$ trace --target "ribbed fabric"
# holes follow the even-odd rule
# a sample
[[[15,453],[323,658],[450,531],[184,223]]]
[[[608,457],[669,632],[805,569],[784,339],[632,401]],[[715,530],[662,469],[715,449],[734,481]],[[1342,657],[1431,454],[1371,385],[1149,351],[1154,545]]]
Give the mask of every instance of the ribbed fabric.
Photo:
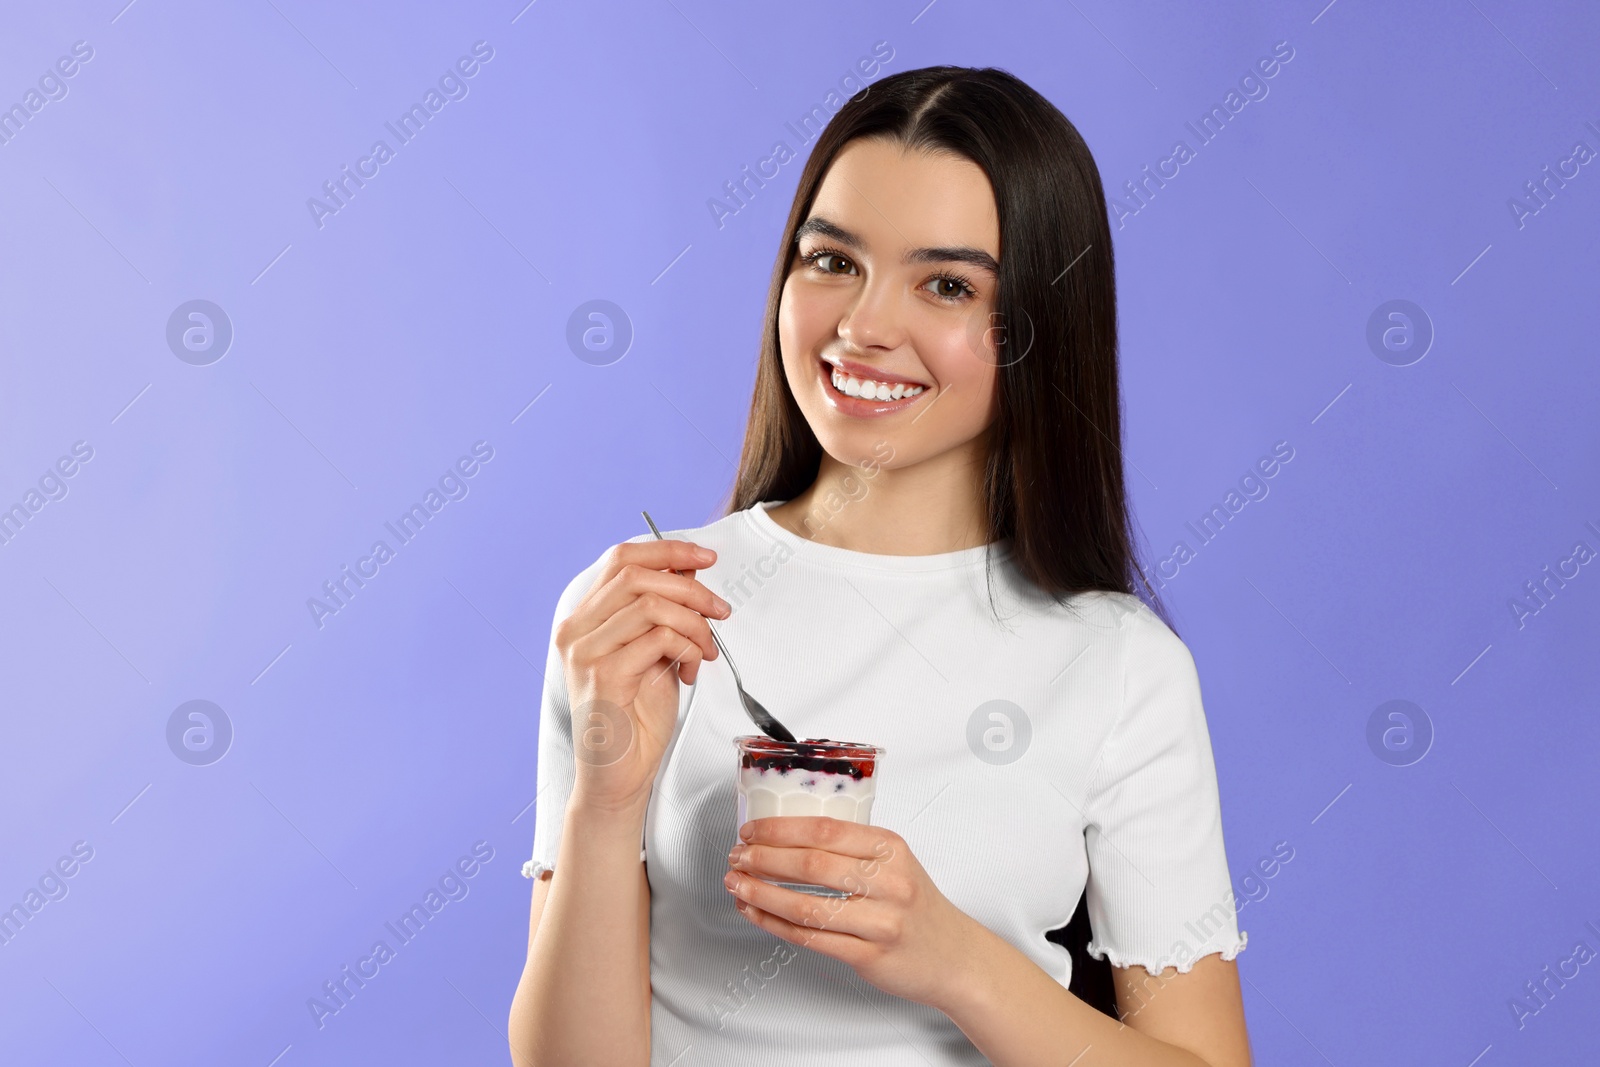
[[[734,606],[718,629],[751,691],[798,736],[867,742],[886,747],[872,821],[901,835],[942,892],[959,908],[1015,946],[1064,987],[1070,981],[1070,956],[1043,934],[1066,924],[1086,887],[1094,938],[1089,951],[1115,964],[1186,970],[1213,951],[1230,960],[1243,948],[1226,861],[1215,770],[1194,661],[1185,645],[1142,602],[1125,594],[1091,593],[1059,606],[1019,579],[1005,543],[924,557],[858,553],[801,539],[766,515],[774,500],[697,529],[665,533],[716,549],[718,562],[696,576]],[[642,841],[651,891],[652,1065],[687,1067],[799,1067],[835,1054],[858,1054],[883,1067],[978,1065],[988,1062],[952,1022],[937,1010],[879,991],[837,960],[770,935],[739,916],[722,882],[736,834],[734,737],[758,732],[744,713],[725,663],[711,661],[681,694],[679,721],[655,781]],[[551,645],[541,714],[534,846],[525,874],[555,865],[574,769],[570,715],[560,658]],[[571,581],[557,605],[556,621],[568,615],[598,575],[599,559]],[[991,609],[984,568],[991,557],[998,623]]]

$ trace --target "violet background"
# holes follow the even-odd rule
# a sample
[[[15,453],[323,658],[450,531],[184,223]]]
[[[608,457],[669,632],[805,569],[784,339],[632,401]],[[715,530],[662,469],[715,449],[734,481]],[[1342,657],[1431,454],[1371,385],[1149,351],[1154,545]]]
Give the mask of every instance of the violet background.
[[[1520,627],[1509,602],[1581,542],[1600,551],[1596,338],[1600,165],[1588,163],[1520,228],[1507,203],[1581,141],[1600,151],[1600,8],[1578,3],[1275,4],[933,3],[742,5],[704,0],[335,5],[111,0],[6,6],[0,13],[0,105],[15,102],[80,39],[95,53],[0,154],[0,504],[11,506],[79,439],[95,456],[0,552],[4,744],[0,907],[16,902],[80,839],[95,854],[0,952],[0,1062],[98,1064],[506,1063],[503,1023],[525,951],[538,689],[556,595],[609,544],[640,534],[642,506],[666,529],[709,522],[733,472],[749,398],[764,292],[799,159],[719,227],[706,203],[779,140],[808,151],[787,127],[884,41],[894,52],[880,74],[940,63],[1004,66],[1054,100],[1085,135],[1111,195],[1158,160],[1280,40],[1294,58],[1117,233],[1129,488],[1154,560],[1281,440],[1293,460],[1165,588],[1201,672],[1233,869],[1251,942],[1239,959],[1257,1063],[1588,1063],[1600,1028],[1600,978],[1586,965],[1519,1027],[1509,1003],[1583,943],[1600,950],[1600,858],[1595,845],[1600,566],[1588,564]],[[480,439],[495,457],[347,606],[318,629],[305,604]],[[455,100],[320,229],[305,204],[480,39],[495,51]],[[468,887],[320,1030],[306,1005],[479,840],[494,850]],[[176,359],[164,336],[173,309],[197,297],[222,306],[235,332],[227,355],[206,367]],[[1419,304],[1436,335],[1424,358],[1398,367],[1368,348],[1368,317],[1394,298]],[[196,698],[222,707],[235,735],[220,762],[192,767],[167,746],[168,718]],[[631,348],[605,367],[578,359],[565,338],[575,308],[612,300],[632,324]],[[1433,735],[1421,759],[1368,743],[1370,719],[1390,700],[1412,701]],[[1295,853],[1269,880],[1244,881],[1280,841]]]

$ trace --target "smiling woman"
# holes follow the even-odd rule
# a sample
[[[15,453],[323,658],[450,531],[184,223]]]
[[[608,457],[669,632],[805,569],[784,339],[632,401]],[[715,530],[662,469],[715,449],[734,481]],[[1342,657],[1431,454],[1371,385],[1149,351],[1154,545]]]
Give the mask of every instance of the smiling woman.
[[[809,217],[795,229],[795,265],[784,278],[778,317],[779,344],[787,387],[821,448],[819,463],[861,462],[892,416],[897,467],[919,470],[918,479],[959,479],[973,488],[987,448],[981,434],[992,421],[998,356],[983,327],[993,316],[1000,269],[999,226],[991,186],[983,170],[966,157],[869,136],[843,147],[817,192]],[[821,477],[771,514],[782,524],[810,507],[810,497],[833,483]],[[954,506],[973,519],[976,501],[945,493],[913,492],[925,504]],[[979,545],[991,540],[983,526],[971,524],[964,539]],[[910,245],[902,228],[928,232],[928,242]],[[909,551],[903,529],[888,532],[901,552]],[[938,415],[916,426],[937,403]],[[891,205],[892,216],[876,209],[877,204]]]
[[[1168,624],[1131,544],[1121,458],[1114,272],[1106,201],[1092,156],[1070,121],[1023,81],[994,68],[931,67],[886,77],[847,103],[824,129],[804,167],[774,265],[744,452],[724,517],[658,542],[647,532],[612,547],[568,584],[556,608],[541,711],[528,957],[509,1020],[515,1062],[793,1066],[845,1058],[882,1065],[1245,1067],[1251,1062],[1234,959],[1243,947],[1224,850],[1218,785],[1194,659]],[[750,731],[731,675],[718,667],[708,619],[721,619],[747,685],[798,736],[875,745],[887,754],[869,825],[814,815],[737,819],[729,739]],[[754,571],[763,577],[736,614],[708,589]],[[781,882],[837,889],[833,899],[796,892]],[[1108,997],[1089,994],[1096,968]]]

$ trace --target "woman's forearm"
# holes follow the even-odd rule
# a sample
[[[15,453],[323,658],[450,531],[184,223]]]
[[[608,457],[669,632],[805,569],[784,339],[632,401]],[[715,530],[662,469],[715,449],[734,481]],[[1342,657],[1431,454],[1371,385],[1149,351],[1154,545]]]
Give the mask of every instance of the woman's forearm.
[[[648,947],[649,895],[639,850],[645,811],[594,811],[574,798],[568,807],[555,871],[512,1007],[508,1029],[515,1067],[576,1067],[602,1063],[619,1067],[647,1067],[650,1059]]]
[[[997,1067],[1171,1067],[1209,1067],[1204,1060],[1193,1053],[1140,1032],[1086,1004],[1007,941],[973,921],[972,967],[964,969],[945,1000],[935,1005],[955,1022],[971,1042]]]

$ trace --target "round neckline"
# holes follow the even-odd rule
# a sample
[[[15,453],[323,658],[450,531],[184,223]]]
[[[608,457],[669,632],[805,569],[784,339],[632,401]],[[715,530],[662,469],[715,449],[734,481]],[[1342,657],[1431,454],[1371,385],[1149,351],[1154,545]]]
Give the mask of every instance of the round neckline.
[[[770,508],[786,504],[787,499],[756,502],[744,512],[748,522],[766,539],[784,544],[799,557],[825,566],[907,573],[940,571],[967,568],[983,564],[990,552],[997,561],[1008,559],[1012,550],[1009,540],[947,552],[923,555],[900,555],[868,553],[820,543],[802,537],[778,523],[768,512]]]

